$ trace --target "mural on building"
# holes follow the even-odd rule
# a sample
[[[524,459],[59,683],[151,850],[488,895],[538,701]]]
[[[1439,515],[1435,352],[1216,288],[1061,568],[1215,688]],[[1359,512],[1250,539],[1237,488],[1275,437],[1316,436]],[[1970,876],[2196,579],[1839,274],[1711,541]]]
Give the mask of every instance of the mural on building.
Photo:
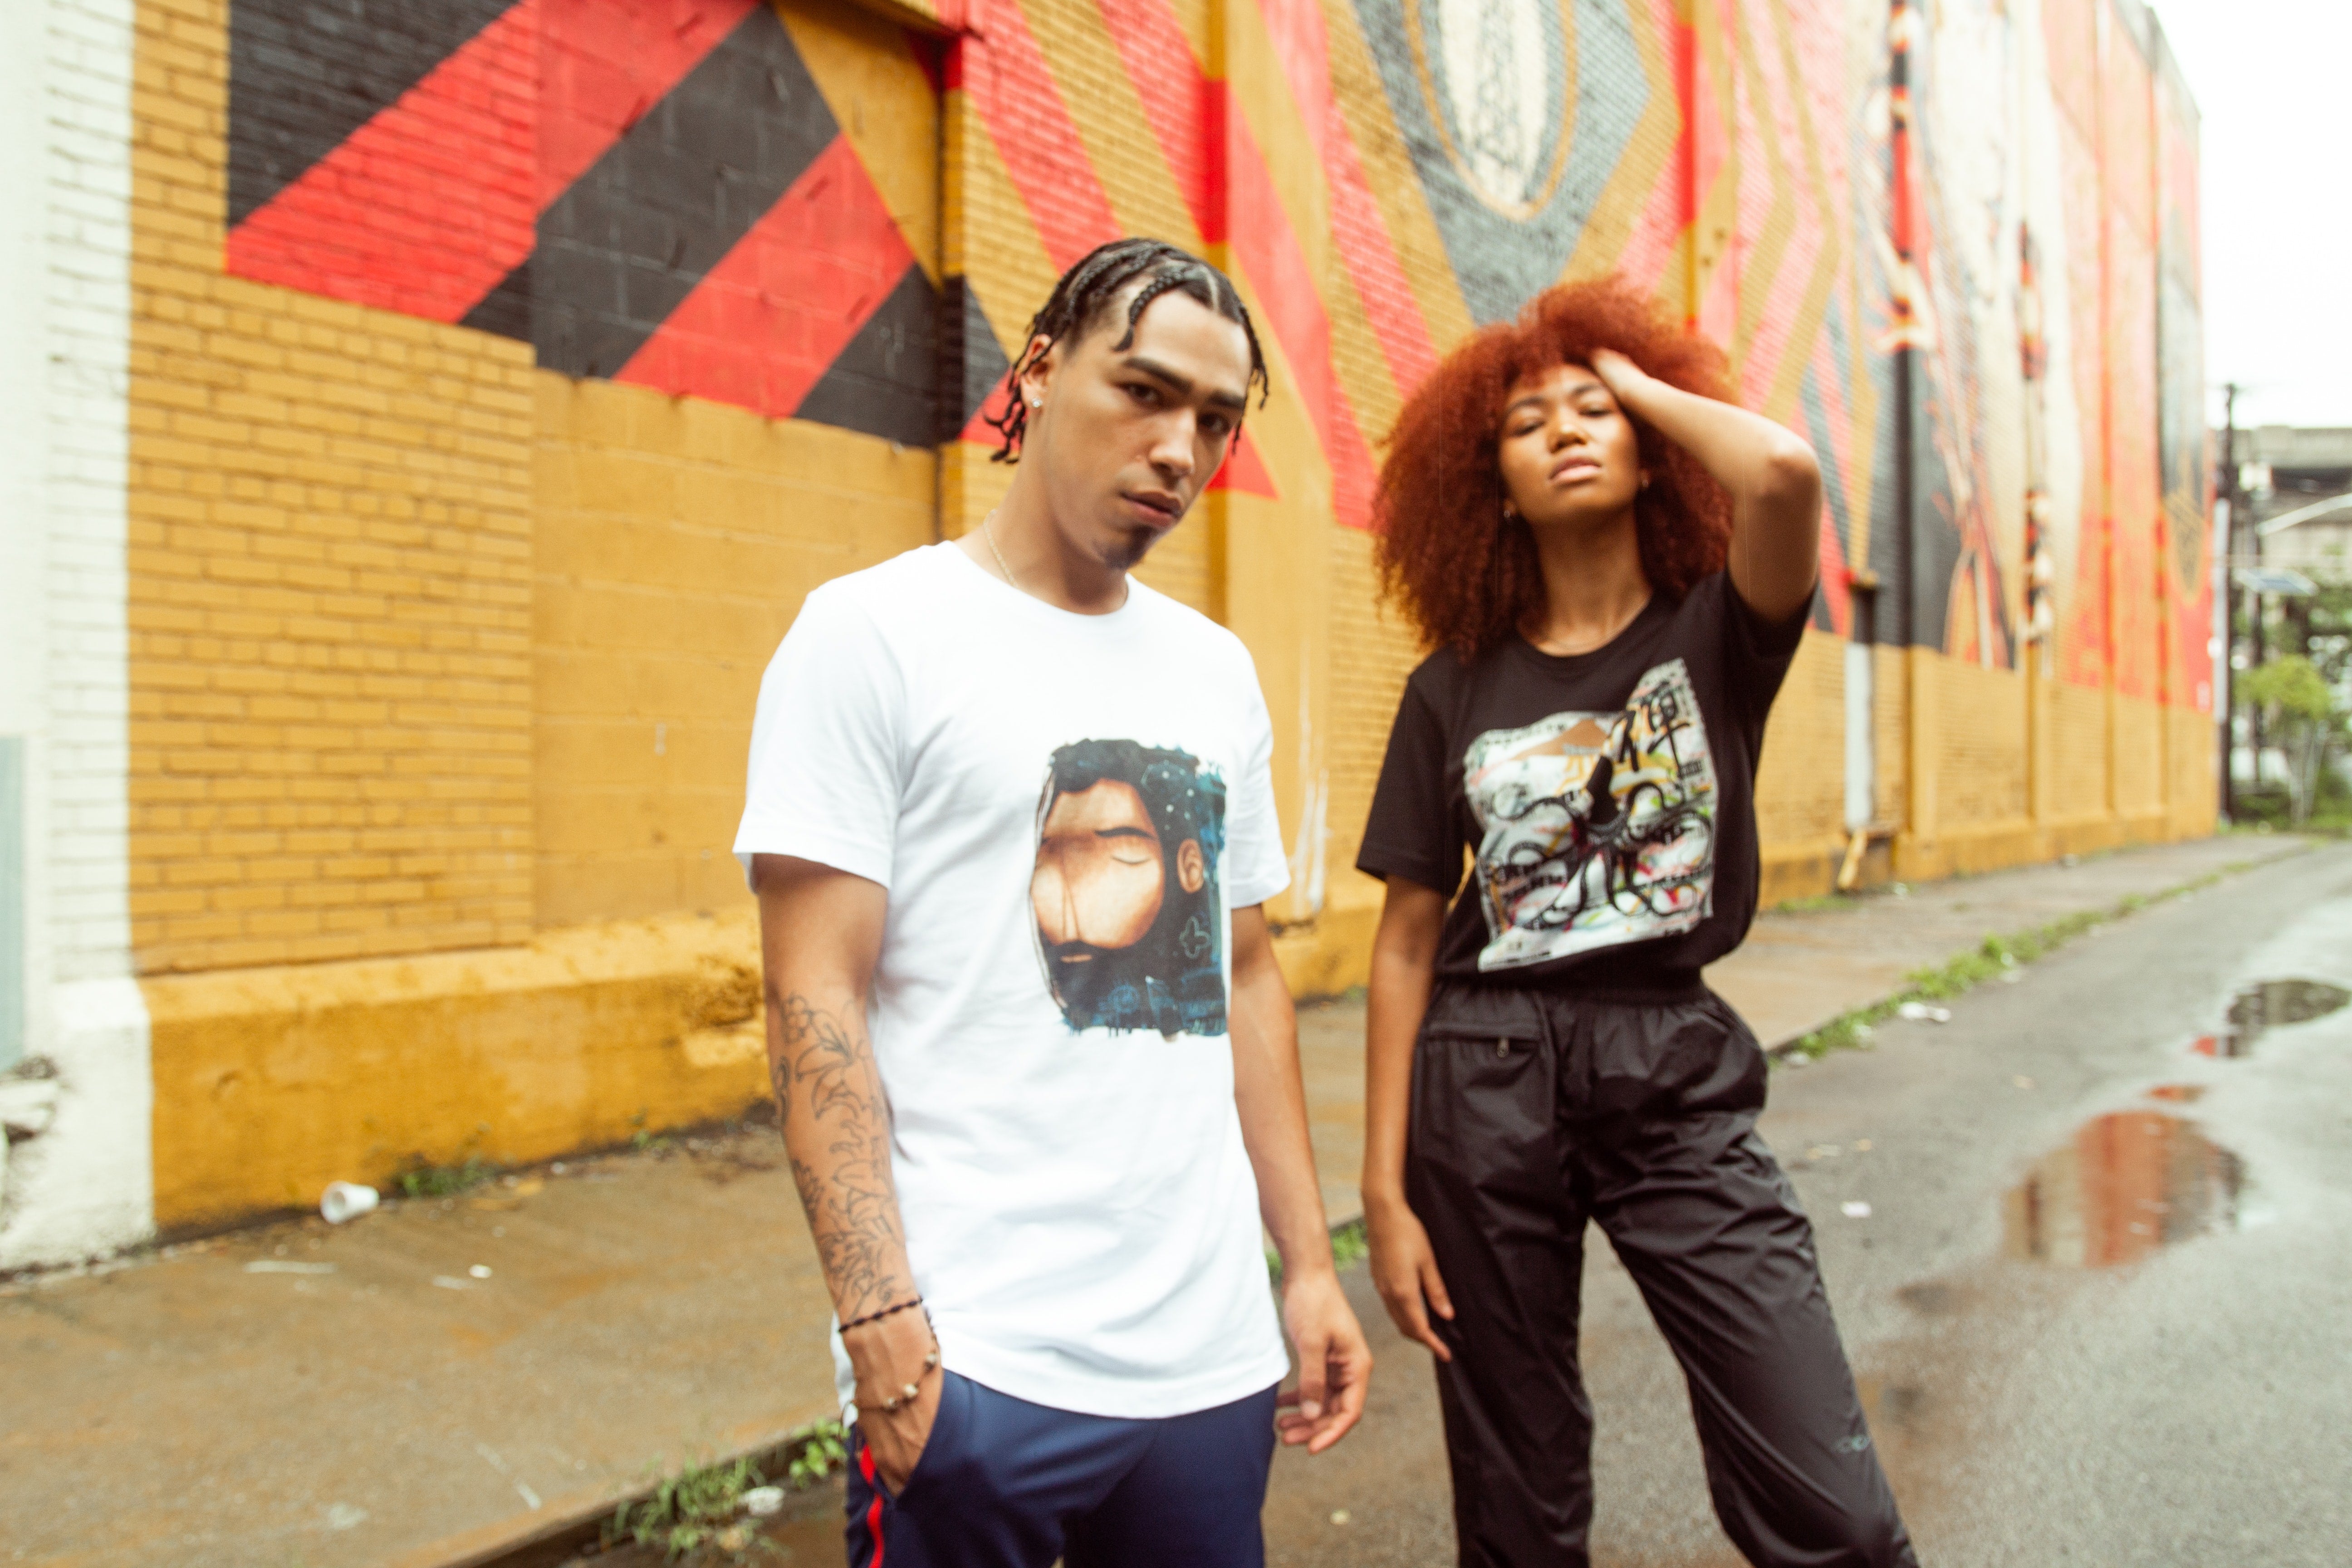
[[[105,679],[128,731],[58,787],[120,834],[55,884],[123,916],[107,952],[152,1018],[152,1176],[154,1223],[190,1225],[311,1199],[324,1180],[482,1152],[526,1160],[738,1110],[760,1090],[753,984],[750,910],[728,852],[759,669],[815,584],[977,524],[1006,483],[982,416],[1056,275],[1099,242],[1139,232],[1197,249],[1234,275],[1258,321],[1275,386],[1193,520],[1152,554],[1143,575],[1244,640],[1266,690],[1294,890],[1277,901],[1284,963],[1303,992],[1359,984],[1381,889],[1349,868],[1412,645],[1377,602],[1368,532],[1381,439],[1443,352],[1557,279],[1622,271],[1727,349],[1744,401],[1808,436],[1825,465],[1822,593],[1776,710],[1757,790],[1766,900],[1823,890],[1840,866],[1918,877],[2205,829],[2211,824],[2209,499],[2201,404],[2196,108],[2141,0],[131,0],[121,131],[72,110],[73,169],[113,171],[48,228],[108,251],[72,277],[128,277],[128,306],[77,381],[75,471],[119,514],[122,654]]]
[[[226,270],[529,341],[541,365],[917,443],[968,428],[1042,282],[1102,239],[1139,228],[1226,254],[1275,330],[1336,521],[1362,527],[1382,418],[1460,330],[1505,317],[1559,277],[1623,268],[1727,343],[1751,401],[1807,431],[1831,460],[1823,626],[1843,628],[1844,568],[1897,571],[1888,395],[1898,353],[1913,354],[1913,639],[1984,666],[2014,667],[2046,607],[2070,678],[2154,689],[2152,602],[2174,617],[2175,679],[2208,680],[2197,638],[2205,548],[2193,106],[2136,0],[1964,0],[1936,14],[1875,1],[1623,0],[1263,0],[1240,20],[1279,81],[1213,77],[1200,15],[1155,0],[972,5],[860,59],[809,6],[748,0],[366,0],[331,14],[296,0],[236,0],[230,10]],[[942,91],[957,100],[971,272],[948,269],[903,128],[936,123]],[[1280,495],[1252,452],[1227,481]]]
[[[231,10],[227,269],[238,275],[480,329],[532,343],[541,366],[803,418],[912,444],[935,440],[940,289],[928,193],[903,200],[910,170],[868,165],[935,121],[940,42],[903,28],[889,57],[850,58],[822,25],[751,0],[654,5],[618,0],[372,0],[332,13],[301,0],[237,0]],[[822,72],[856,130],[835,115]],[[362,121],[354,106],[385,105]]]

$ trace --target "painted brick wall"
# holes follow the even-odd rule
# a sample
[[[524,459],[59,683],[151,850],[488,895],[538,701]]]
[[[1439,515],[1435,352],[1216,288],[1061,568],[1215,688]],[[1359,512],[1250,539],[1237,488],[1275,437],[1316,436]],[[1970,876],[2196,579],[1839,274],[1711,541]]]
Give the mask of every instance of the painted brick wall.
[[[1756,788],[1759,837],[1767,859],[1779,856],[1818,857],[1843,837],[1844,802],[1843,764],[1844,717],[1843,642],[1832,637],[1810,631],[1800,646],[1769,720]]]
[[[525,346],[425,319],[224,275],[227,40],[223,0],[142,0],[133,104],[132,340],[130,392],[132,917],[141,965],[149,972],[350,957],[509,942],[530,931],[530,364]]]
[[[1376,606],[1360,523],[1378,439],[1442,350],[1555,278],[1627,269],[1727,343],[1746,399],[1811,436],[1832,468],[1824,605],[1776,715],[1759,799],[1769,848],[1804,858],[1840,829],[1845,566],[1890,568],[1888,142],[1869,105],[1888,58],[1877,0],[1635,0],[1539,17],[1558,162],[1514,202],[1479,186],[1417,68],[1413,29],[1447,24],[1393,0],[950,5],[933,36],[852,0],[352,3],[383,47],[325,55],[296,0],[148,0],[141,54],[139,331],[132,391],[138,942],[151,968],[252,964],[509,942],[541,925],[698,907],[731,897],[718,853],[740,741],[719,733],[793,605],[822,577],[982,518],[1007,481],[972,415],[1057,272],[1097,241],[1132,229],[1201,247],[1232,270],[1255,310],[1277,382],[1225,484],[1143,576],[1243,633],[1267,683],[1286,835],[1307,845],[1319,819],[1335,899],[1368,896],[1345,877],[1412,638]],[[2172,363],[2140,352],[2164,227],[2194,171],[2158,178],[2147,19],[2114,0],[2045,0],[2011,16],[1932,15],[1917,42],[1922,304],[1919,673],[1882,682],[1881,816],[1927,788],[1935,831],[1985,829],[2025,818],[2018,634],[2025,462],[2011,258],[1980,245],[1958,216],[1983,199],[1971,74],[2015,58],[2047,75],[2048,121],[2019,132],[2069,199],[2048,244],[2073,346],[2051,421],[2074,447],[2060,623],[2068,679],[2189,700],[2169,626],[2199,542],[2159,530],[2153,386]],[[2051,727],[2053,812],[2167,802],[2164,728],[2067,702]],[[1932,687],[1941,714],[1914,756],[1903,704]],[[732,549],[760,564],[756,594],[709,565]]]
[[[746,893],[731,847],[740,811],[751,716],[766,664],[812,586],[931,541],[936,457],[810,422],[768,420],[746,409],[539,371],[532,594],[533,712],[531,766],[536,843],[535,920],[543,927],[743,904]]]
[[[132,974],[127,904],[124,479],[130,296],[132,9],[130,0],[32,0],[13,8],[6,30],[16,184],[6,286],[21,312],[12,325],[10,528],[4,531],[34,546],[10,561],[33,579],[10,586],[39,602],[37,613],[7,626],[12,657],[0,664],[23,682],[0,725],[27,723],[23,899],[23,1013],[25,1050],[44,1059],[59,1094],[47,1129],[5,1152],[6,1204],[0,1211],[0,1269],[81,1259],[139,1240],[152,1231],[152,1080],[147,1019]]]
[[[58,983],[115,977],[128,973],[126,814],[125,565],[121,549],[125,500],[127,353],[131,315],[131,5],[128,0],[53,0],[45,7],[48,43],[44,169],[47,192],[45,324],[49,372],[42,393],[47,425],[46,610],[49,634],[47,888],[48,964]]]

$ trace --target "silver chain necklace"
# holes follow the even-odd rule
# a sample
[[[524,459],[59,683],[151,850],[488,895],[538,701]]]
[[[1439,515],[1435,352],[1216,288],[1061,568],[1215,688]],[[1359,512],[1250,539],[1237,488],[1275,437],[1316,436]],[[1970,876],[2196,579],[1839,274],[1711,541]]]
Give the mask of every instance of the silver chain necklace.
[[[992,510],[983,521],[982,529],[983,536],[1001,572],[1008,584],[1017,591],[1022,591],[993,538],[992,524],[997,513],[997,510]]]
[[[994,509],[984,518],[982,531],[1001,573],[1007,584],[1016,591],[1026,594],[1026,590],[1021,588],[993,537],[992,524],[1001,509]],[[1122,573],[1122,596],[1119,607],[1123,608],[1131,595],[1131,587]]]

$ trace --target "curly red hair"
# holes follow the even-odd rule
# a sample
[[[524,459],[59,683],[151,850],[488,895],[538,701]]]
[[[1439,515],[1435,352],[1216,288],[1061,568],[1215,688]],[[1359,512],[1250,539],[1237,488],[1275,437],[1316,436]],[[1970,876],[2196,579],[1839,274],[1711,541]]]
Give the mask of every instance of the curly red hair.
[[[1731,395],[1726,358],[1712,342],[1685,331],[1649,294],[1615,277],[1554,287],[1531,300],[1516,321],[1486,327],[1452,353],[1409,398],[1390,437],[1379,479],[1375,508],[1376,559],[1383,590],[1402,607],[1428,647],[1449,647],[1470,659],[1538,617],[1546,595],[1532,535],[1525,522],[1505,520],[1498,449],[1505,395],[1524,377],[1565,363],[1588,365],[1596,348],[1616,349],[1660,381],[1696,394],[1728,401]],[[1695,458],[1639,419],[1633,420],[1649,483],[1634,503],[1640,562],[1654,589],[1676,598],[1725,563],[1730,531],[1729,497]]]

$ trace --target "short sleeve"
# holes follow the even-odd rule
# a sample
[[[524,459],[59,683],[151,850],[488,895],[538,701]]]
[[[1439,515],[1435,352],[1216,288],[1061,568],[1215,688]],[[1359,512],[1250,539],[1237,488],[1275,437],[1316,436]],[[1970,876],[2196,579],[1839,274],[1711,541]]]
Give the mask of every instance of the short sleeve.
[[[734,847],[750,884],[754,854],[779,854],[815,861],[889,887],[902,792],[901,758],[907,693],[898,661],[869,616],[838,594],[822,589],[811,595],[764,673],[756,709],[748,765],[745,805]]]
[[[1270,717],[1252,663],[1243,655],[1242,685],[1246,694],[1246,741],[1240,774],[1229,791],[1223,875],[1229,910],[1258,905],[1282,893],[1290,883],[1288,863],[1284,849],[1271,773],[1273,738]]]
[[[1444,722],[1419,676],[1408,682],[1391,731],[1357,862],[1358,869],[1384,879],[1397,875],[1451,896],[1462,879],[1463,851],[1448,801],[1445,776],[1449,752]]]
[[[1759,732],[1790,667],[1811,617],[1814,598],[1809,595],[1803,606],[1780,625],[1767,621],[1747,603],[1725,572],[1715,579],[1724,605],[1727,653],[1727,684],[1740,708],[1742,718]]]

